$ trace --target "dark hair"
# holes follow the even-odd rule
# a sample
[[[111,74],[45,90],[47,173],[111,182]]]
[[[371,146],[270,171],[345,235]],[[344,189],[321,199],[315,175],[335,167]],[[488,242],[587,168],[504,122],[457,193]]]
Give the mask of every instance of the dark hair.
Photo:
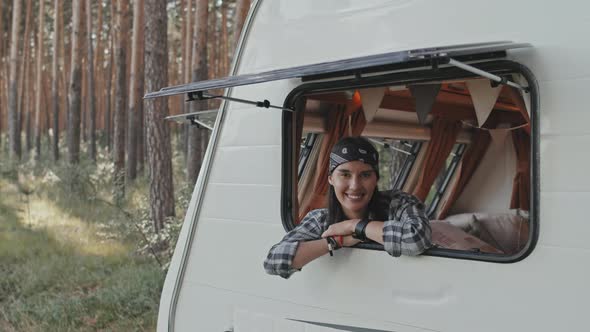
[[[328,204],[328,213],[327,220],[329,225],[342,221],[346,219],[344,212],[340,203],[338,200],[333,186],[329,183]],[[366,149],[372,153],[375,152],[378,162],[378,153],[371,143],[366,139],[362,137],[345,137],[337,142],[331,151],[336,151],[341,149],[346,146],[354,146]],[[369,202],[365,217],[375,220],[384,220],[383,209],[379,204],[381,196],[376,185],[371,199]],[[378,165],[374,167],[377,178],[379,178]]]

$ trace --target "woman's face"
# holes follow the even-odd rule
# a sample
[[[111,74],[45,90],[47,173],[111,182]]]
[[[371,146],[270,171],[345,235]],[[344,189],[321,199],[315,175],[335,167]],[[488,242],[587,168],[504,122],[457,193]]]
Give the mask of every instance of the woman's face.
[[[339,165],[328,178],[329,183],[333,186],[337,198],[341,205],[344,212],[348,218],[362,218],[372,197],[378,181],[376,173],[370,165],[360,161],[353,161]]]

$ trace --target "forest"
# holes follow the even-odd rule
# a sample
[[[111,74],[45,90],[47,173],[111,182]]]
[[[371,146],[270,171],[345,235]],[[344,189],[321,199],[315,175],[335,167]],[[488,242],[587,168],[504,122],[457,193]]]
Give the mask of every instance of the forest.
[[[169,86],[229,75],[232,58],[251,4],[249,0],[71,0],[2,0],[0,4],[0,187],[0,331],[138,331],[155,330],[160,292],[208,142],[209,130],[201,126],[188,126],[165,120],[167,116],[220,107],[217,102],[186,103],[183,97],[144,99],[144,94]]]

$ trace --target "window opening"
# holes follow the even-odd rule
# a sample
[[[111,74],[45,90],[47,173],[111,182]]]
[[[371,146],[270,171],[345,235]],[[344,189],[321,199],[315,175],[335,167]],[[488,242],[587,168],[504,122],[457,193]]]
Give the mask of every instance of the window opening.
[[[316,142],[318,135],[317,133],[309,133],[302,138],[300,156],[298,168],[298,175],[300,179],[303,173],[306,163],[307,163],[313,147]]]
[[[401,189],[404,185],[418,153],[422,145],[421,141],[400,140],[384,138],[372,137],[370,139],[380,156],[379,167],[380,178],[377,186],[381,190]]]
[[[445,162],[445,166],[441,171],[434,182],[424,202],[427,209],[427,214],[431,219],[435,218],[434,214],[441,199],[447,189],[453,175],[456,170],[465,150],[466,144],[455,144],[451,152]]]
[[[345,98],[346,92],[382,86],[386,87],[387,102],[382,101],[376,113],[368,113],[371,118],[363,130],[363,136],[372,138],[383,162],[397,161],[396,171],[384,170],[381,163],[379,190],[403,189],[411,193],[416,190],[415,186],[430,152],[424,149],[432,144],[424,142],[430,138],[428,132],[432,119],[427,119],[424,126],[414,120],[417,114],[406,100],[412,96],[408,90],[409,84],[442,84],[443,98],[435,102],[436,115],[460,120],[463,125],[450,153],[430,188],[425,200],[433,231],[443,235],[427,254],[439,256],[502,262],[514,262],[526,257],[532,250],[537,238],[536,220],[534,210],[538,205],[538,158],[538,144],[535,140],[537,123],[534,117],[528,118],[522,114],[528,112],[514,100],[514,92],[523,91],[517,87],[504,87],[487,123],[478,123],[479,118],[475,118],[469,87],[465,85],[468,81],[482,79],[445,66],[437,71],[387,73],[382,77],[378,76],[307,84],[294,90],[287,99],[284,105],[295,105],[296,96],[305,96],[304,100],[314,99],[319,104],[332,102],[336,99],[343,105],[349,105],[339,110],[350,110],[350,98]],[[496,216],[478,212],[477,207],[464,213],[469,220],[467,229],[451,220],[432,220],[438,208],[456,214],[464,210],[452,210],[457,199],[452,189],[456,186],[463,190],[471,175],[464,178],[465,164],[461,169],[461,175],[456,175],[463,157],[469,156],[473,167],[478,165],[484,153],[471,148],[470,144],[478,127],[486,131],[496,128],[507,128],[521,131],[530,138],[532,168],[530,189],[531,199],[531,212],[518,211],[515,231],[504,238],[472,228],[489,222],[488,226],[498,224],[504,216]],[[522,74],[530,84],[523,93],[529,94],[533,105],[528,111],[533,115],[536,111],[536,98],[537,89],[531,72],[524,66],[508,61],[500,61],[496,63],[479,63],[478,67],[499,75],[510,77],[516,73]],[[330,108],[316,107],[311,109],[303,103],[304,117],[318,137],[330,138],[320,123],[327,121]],[[305,151],[312,137],[306,136],[301,157],[311,159]],[[462,246],[455,246],[453,236],[465,236]],[[293,124],[291,116],[286,112],[282,114],[286,125]],[[309,165],[300,163],[294,174],[301,174],[302,167],[307,169]],[[379,245],[361,244],[362,248],[383,249]],[[406,128],[407,119],[413,120],[418,127]],[[387,121],[398,121],[397,127],[387,128]],[[379,78],[388,83],[378,86]],[[420,136],[424,139],[399,138]],[[285,128],[287,138],[292,129]],[[493,171],[493,167],[483,167],[488,171]],[[503,197],[511,197],[509,193],[502,193]],[[508,94],[505,89],[516,89]],[[450,228],[457,233],[446,233]],[[506,174],[511,179],[515,174]],[[371,84],[362,85],[365,80]],[[443,237],[450,234],[450,240]],[[397,81],[392,77],[401,77]],[[434,79],[428,80],[430,74]],[[286,229],[293,227],[286,225]]]

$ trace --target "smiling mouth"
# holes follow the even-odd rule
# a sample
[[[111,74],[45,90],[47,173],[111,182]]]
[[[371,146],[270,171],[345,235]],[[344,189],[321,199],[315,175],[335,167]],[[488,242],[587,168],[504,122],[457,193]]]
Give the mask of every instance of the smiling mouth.
[[[351,194],[345,193],[345,196],[349,199],[354,201],[356,200],[360,200],[366,195],[364,194]]]

